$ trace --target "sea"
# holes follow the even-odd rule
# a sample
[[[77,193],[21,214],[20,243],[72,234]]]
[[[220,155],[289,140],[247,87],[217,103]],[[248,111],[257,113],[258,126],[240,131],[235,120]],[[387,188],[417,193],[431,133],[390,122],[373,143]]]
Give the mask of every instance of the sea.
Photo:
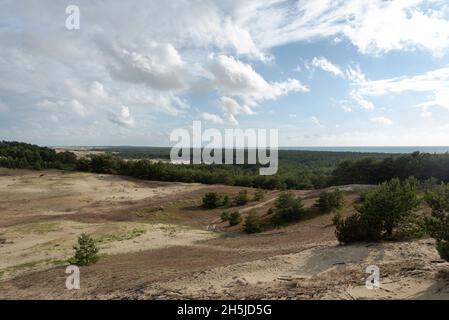
[[[330,147],[317,147],[280,147],[279,150],[293,150],[316,151],[346,152],[378,153],[401,154],[409,154],[418,151],[424,153],[449,153],[449,146],[365,146],[361,147],[359,146],[350,147],[352,146],[344,147],[346,146]]]

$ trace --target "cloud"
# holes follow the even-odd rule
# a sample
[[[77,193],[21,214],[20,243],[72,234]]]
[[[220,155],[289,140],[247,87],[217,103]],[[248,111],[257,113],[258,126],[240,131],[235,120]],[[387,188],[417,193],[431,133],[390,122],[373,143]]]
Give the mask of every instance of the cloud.
[[[438,106],[449,109],[449,67],[444,67],[420,75],[405,77],[406,76],[372,81],[363,81],[356,84],[357,88],[355,95],[361,98],[364,96],[383,96],[389,94],[398,94],[406,92],[427,92],[432,95],[428,101],[415,105],[419,107],[425,108]]]
[[[318,126],[322,126],[319,119],[315,116],[311,116],[308,118],[308,122],[312,123],[313,124]]]
[[[312,61],[312,66],[322,69],[322,70],[332,74],[333,76],[344,78],[345,76],[342,70],[338,66],[333,64],[325,58],[323,57],[314,57]]]
[[[101,46],[111,59],[109,66],[111,76],[119,80],[128,82],[145,84],[154,89],[164,91],[183,89],[186,85],[186,77],[188,70],[184,67],[184,63],[178,51],[170,43],[151,43],[146,45],[139,51],[119,47],[105,48]]]
[[[254,112],[249,106],[245,105],[241,105],[234,99],[225,96],[218,98],[218,103],[220,108],[223,112],[235,115],[243,114],[250,115],[254,114]]]
[[[288,79],[282,82],[268,82],[261,76],[248,64],[246,64],[232,57],[224,55],[209,55],[208,71],[213,75],[211,80],[214,87],[223,95],[233,97],[239,97],[245,101],[248,105],[255,105],[257,101],[268,100],[273,100],[290,92],[308,92],[308,88],[295,79]]]
[[[201,114],[201,118],[206,121],[215,124],[224,124],[224,120],[219,116],[217,115],[204,112],[202,113]]]
[[[238,11],[247,14],[246,18],[241,18],[242,24],[251,33],[256,44],[262,49],[271,48],[293,42],[327,38],[333,39],[338,38],[339,43],[344,38],[348,39],[361,53],[366,54],[378,55],[395,50],[425,50],[433,54],[440,54],[449,48],[449,22],[447,12],[447,3],[439,0],[399,0],[395,1],[373,0],[367,1],[353,0],[339,1],[317,0],[312,1],[300,0],[293,3],[287,0],[273,0],[260,3],[247,4],[248,9]]]
[[[120,126],[128,128],[132,128],[136,125],[135,124],[134,120],[130,113],[129,108],[123,105],[118,113],[110,112],[108,118],[111,122]]]
[[[86,111],[84,105],[79,102],[80,101],[73,99],[75,100],[71,100],[68,104],[72,111],[76,113],[78,115],[82,117],[83,117],[86,115]]]
[[[369,120],[374,123],[384,125],[392,125],[393,123],[394,122],[390,119],[385,117],[374,117]]]

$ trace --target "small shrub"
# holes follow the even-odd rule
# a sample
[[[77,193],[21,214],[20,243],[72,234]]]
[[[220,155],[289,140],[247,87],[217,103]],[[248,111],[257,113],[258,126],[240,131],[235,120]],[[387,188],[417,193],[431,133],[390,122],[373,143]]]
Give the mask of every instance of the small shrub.
[[[85,266],[96,263],[99,259],[98,253],[99,249],[96,244],[95,240],[88,235],[84,233],[78,238],[78,244],[73,247],[75,250],[75,254],[68,262],[71,264],[79,266]]]
[[[206,209],[214,209],[220,207],[222,203],[221,198],[218,193],[214,192],[209,192],[205,194],[202,199],[202,207]]]
[[[344,203],[343,194],[339,189],[335,189],[331,191],[325,191],[321,192],[315,206],[319,208],[320,212],[324,213],[328,213],[341,209]]]
[[[244,225],[245,229],[244,229],[246,233],[257,233],[262,231],[262,224],[259,217],[258,217],[254,211],[252,211],[245,219],[245,223]]]
[[[296,221],[300,219],[304,214],[305,212],[302,201],[299,197],[297,197],[291,192],[283,192],[278,197],[275,202],[275,214],[271,217],[271,222],[276,225]]]
[[[229,224],[230,226],[234,226],[240,224],[242,220],[240,213],[237,211],[231,213],[229,219],[228,218]]]
[[[253,200],[255,201],[259,201],[263,200],[263,199],[265,195],[264,191],[259,189],[254,193]]]
[[[226,194],[223,198],[222,202],[222,206],[229,206],[230,202],[228,194],[227,196]]]
[[[270,207],[267,211],[267,215],[273,215],[271,214],[275,213],[275,209],[272,207]]]
[[[230,213],[226,211],[221,214],[221,218],[222,222],[228,221],[230,218]]]
[[[249,201],[248,191],[244,190],[240,192],[239,192],[235,199],[235,204],[238,206],[246,205]]]

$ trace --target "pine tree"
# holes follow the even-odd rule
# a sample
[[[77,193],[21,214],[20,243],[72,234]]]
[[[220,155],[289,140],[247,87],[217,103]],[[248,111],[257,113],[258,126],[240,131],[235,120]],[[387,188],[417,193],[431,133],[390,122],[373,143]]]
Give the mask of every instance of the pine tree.
[[[75,254],[68,262],[71,264],[79,266],[85,266],[90,265],[96,263],[99,259],[98,253],[99,249],[96,245],[95,240],[87,234],[83,233],[78,239],[78,244],[73,247],[75,250]]]

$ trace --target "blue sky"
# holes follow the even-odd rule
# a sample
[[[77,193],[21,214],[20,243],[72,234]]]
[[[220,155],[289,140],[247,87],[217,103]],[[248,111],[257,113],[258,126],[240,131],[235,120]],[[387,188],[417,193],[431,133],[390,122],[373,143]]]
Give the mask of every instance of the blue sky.
[[[117,1],[18,1],[0,0],[0,139],[25,141],[45,145],[170,145],[169,133],[176,128],[189,128],[194,120],[202,120],[205,127],[279,129],[280,146],[384,146],[449,145],[449,2],[441,0],[345,0],[287,1],[281,0],[257,1],[128,1],[122,3]],[[80,30],[67,30],[65,8],[74,3],[80,8]]]

